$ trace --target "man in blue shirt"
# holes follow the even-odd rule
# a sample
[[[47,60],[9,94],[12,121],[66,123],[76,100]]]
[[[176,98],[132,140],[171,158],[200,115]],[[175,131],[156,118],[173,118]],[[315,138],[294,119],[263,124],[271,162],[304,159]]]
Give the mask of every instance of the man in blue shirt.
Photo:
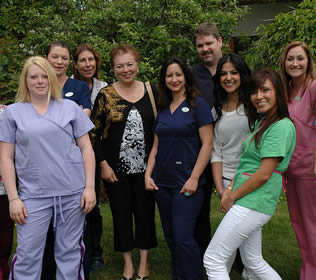
[[[191,67],[192,72],[201,96],[209,103],[210,111],[214,104],[214,84],[213,77],[216,71],[218,61],[222,57],[222,53],[221,49],[222,45],[222,39],[216,26],[216,25],[208,23],[202,23],[195,29],[195,40],[197,52],[202,62]],[[202,258],[211,239],[210,210],[210,205],[213,181],[212,179],[211,168],[209,163],[205,169],[206,176],[208,183],[205,192],[205,199],[202,206],[200,215],[198,219],[195,231],[195,238],[199,245]]]
[[[192,72],[201,95],[208,103],[212,109],[214,102],[214,93],[213,95],[214,87],[213,76],[215,75],[218,61],[222,57],[222,53],[221,49],[222,45],[222,38],[219,33],[218,29],[215,24],[206,23],[202,23],[196,28],[195,33],[195,41],[198,54],[202,62],[191,67]]]

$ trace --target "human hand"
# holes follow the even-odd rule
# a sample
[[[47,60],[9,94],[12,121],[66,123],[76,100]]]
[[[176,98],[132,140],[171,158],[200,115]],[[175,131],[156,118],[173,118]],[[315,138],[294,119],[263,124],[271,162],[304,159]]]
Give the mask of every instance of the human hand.
[[[149,176],[146,176],[145,174],[145,189],[148,191],[153,191],[158,190],[158,188],[155,183],[153,179]]]
[[[113,170],[108,164],[104,162],[101,166],[101,178],[105,180],[109,183],[113,183],[118,180]]]
[[[185,194],[186,193],[190,193],[188,194],[192,195],[196,192],[198,185],[198,179],[197,179],[190,177],[185,183],[180,192],[181,193]]]
[[[84,190],[83,194],[82,192],[81,203],[81,208],[85,208],[83,210],[85,214],[88,214],[93,209],[96,204],[96,194],[94,188],[90,187],[86,187]]]
[[[228,188],[222,192],[222,197],[220,205],[221,212],[226,212],[233,206],[234,202],[234,201],[231,196],[232,192],[232,190]]]
[[[26,209],[22,201],[18,198],[17,199],[13,199],[13,200],[9,202],[9,210],[11,219],[15,222],[19,224],[25,224],[26,222],[25,218],[29,217],[28,216]]]

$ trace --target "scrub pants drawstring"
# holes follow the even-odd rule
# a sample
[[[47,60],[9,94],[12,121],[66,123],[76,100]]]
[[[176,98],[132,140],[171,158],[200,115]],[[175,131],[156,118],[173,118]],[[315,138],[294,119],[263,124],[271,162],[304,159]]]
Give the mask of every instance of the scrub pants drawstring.
[[[56,213],[57,211],[56,198],[55,196],[53,197],[54,201],[54,221],[53,226],[55,229],[56,225],[56,221],[57,217],[56,219],[57,215]],[[58,196],[59,207],[61,218],[64,224],[65,221],[63,216],[62,205],[61,200],[61,196]]]

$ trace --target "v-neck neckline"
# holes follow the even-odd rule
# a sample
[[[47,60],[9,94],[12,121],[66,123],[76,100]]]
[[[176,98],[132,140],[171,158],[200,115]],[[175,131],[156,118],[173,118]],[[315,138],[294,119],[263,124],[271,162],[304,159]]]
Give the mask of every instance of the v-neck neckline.
[[[36,113],[42,117],[46,117],[48,114],[52,105],[53,101],[52,99],[51,99],[48,104],[48,106],[46,112],[43,114],[42,115],[30,101],[30,104],[31,106]]]
[[[185,98],[175,109],[172,113],[172,110],[171,112],[170,103],[168,107],[169,109],[169,113],[172,115],[174,115],[174,112],[175,114],[186,100]]]

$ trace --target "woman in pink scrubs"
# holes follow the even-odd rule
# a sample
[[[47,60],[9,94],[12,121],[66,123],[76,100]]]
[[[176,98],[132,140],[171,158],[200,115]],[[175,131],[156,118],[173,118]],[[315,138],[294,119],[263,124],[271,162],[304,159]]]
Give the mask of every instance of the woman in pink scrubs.
[[[291,43],[284,49],[281,60],[281,74],[288,98],[288,107],[291,119],[293,120],[296,130],[296,146],[287,171],[288,185],[287,195],[289,212],[292,225],[296,234],[299,248],[302,258],[302,264],[300,276],[300,280],[310,280],[315,279],[316,271],[316,209],[316,183],[314,169],[315,164],[314,153],[316,145],[316,73],[311,52],[306,44],[302,42],[297,41]]]

